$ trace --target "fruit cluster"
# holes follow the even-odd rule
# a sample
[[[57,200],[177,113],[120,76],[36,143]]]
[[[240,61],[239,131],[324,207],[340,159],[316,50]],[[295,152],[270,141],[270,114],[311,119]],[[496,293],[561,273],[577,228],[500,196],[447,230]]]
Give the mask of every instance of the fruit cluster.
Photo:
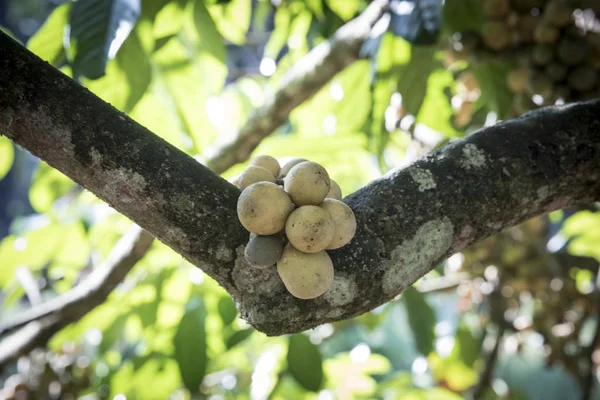
[[[600,97],[600,2],[596,0],[482,0],[481,4],[485,19],[479,31],[466,31],[455,34],[452,39],[451,48],[458,51],[463,56],[472,56],[475,61],[484,61],[489,58],[516,59],[515,67],[507,76],[507,86],[514,94],[512,108],[512,116],[518,116],[536,107]]]
[[[294,296],[301,299],[313,299],[325,293],[332,284],[334,274],[333,263],[326,250],[338,249],[350,242],[356,231],[356,221],[352,209],[341,201],[342,195],[339,185],[330,178],[325,168],[317,163],[299,158],[293,159],[281,167],[274,157],[263,155],[253,159],[250,165],[234,182],[242,191],[237,204],[237,211],[240,222],[251,234],[245,250],[245,259],[251,265],[258,268],[267,268],[276,264],[279,275],[288,291]]]

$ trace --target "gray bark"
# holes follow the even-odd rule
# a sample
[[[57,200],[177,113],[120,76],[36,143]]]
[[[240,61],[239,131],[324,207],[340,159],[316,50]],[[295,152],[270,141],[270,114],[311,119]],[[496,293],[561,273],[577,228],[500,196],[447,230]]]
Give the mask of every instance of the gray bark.
[[[244,263],[243,251],[248,234],[238,222],[236,213],[237,189],[188,156],[154,135],[33,55],[4,35],[0,35],[3,57],[0,61],[0,132],[70,177],[140,225],[219,282],[238,302],[242,316],[257,329],[269,335],[297,332],[325,323],[356,316],[392,299],[450,255],[492,234],[536,215],[576,204],[600,199],[600,101],[543,109],[480,131],[427,156],[404,169],[393,171],[344,199],[356,213],[358,224],[357,236],[343,249],[330,252],[336,271],[333,287],[324,295],[314,300],[297,300],[285,291],[275,269],[257,270]]]

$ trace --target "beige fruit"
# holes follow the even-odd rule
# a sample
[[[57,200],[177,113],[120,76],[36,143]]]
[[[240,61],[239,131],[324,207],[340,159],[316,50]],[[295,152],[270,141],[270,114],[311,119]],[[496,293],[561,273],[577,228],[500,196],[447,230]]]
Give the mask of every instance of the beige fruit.
[[[342,202],[334,199],[326,198],[320,206],[323,209],[331,215],[335,225],[335,232],[332,240],[326,248],[328,250],[338,249],[351,241],[355,234],[357,226],[355,216],[352,210],[349,206]]]
[[[307,205],[298,208],[291,213],[286,221],[285,228],[286,235],[289,241],[294,247],[303,252],[310,253],[315,253],[326,249],[330,244],[334,237],[335,231],[335,223],[330,213],[317,206]]]
[[[309,161],[303,158],[294,158],[289,161],[282,167],[280,171],[280,175],[281,177],[285,177],[294,166],[302,162]]]
[[[267,155],[262,155],[257,157],[256,157],[251,160],[250,165],[262,167],[266,169],[275,177],[279,176],[280,170],[280,166],[278,162],[274,157]]]
[[[253,266],[259,268],[266,268],[276,264],[281,257],[283,249],[283,239],[281,235],[267,235],[269,236],[253,235],[250,239],[245,249],[244,255],[247,262]]]
[[[330,189],[326,196],[326,198],[331,198],[339,200],[343,199],[342,198],[342,193],[341,189],[337,183],[332,179],[330,181]]]
[[[244,189],[238,198],[237,209],[238,217],[242,225],[250,232],[260,235],[271,235],[282,231],[288,217],[293,210],[293,205],[289,196],[282,188],[271,182],[260,182],[251,185]]]
[[[299,206],[308,205],[317,205],[321,203],[330,189],[330,178],[325,168],[318,164],[310,161],[305,161],[294,166],[289,172],[284,179],[284,189],[290,196],[295,204]]]
[[[235,186],[239,188],[239,181],[240,177],[239,175],[234,177],[230,179],[229,178],[229,183],[230,183]]]
[[[287,244],[284,249],[281,259],[277,263],[277,270],[287,290],[295,297],[302,299],[312,299],[318,297],[326,292],[330,287],[332,283],[334,275],[333,263],[329,256],[324,250],[316,253],[304,253],[295,248],[291,244]]]
[[[249,166],[240,176],[238,182],[238,187],[242,190],[255,183],[260,182],[268,182],[275,183],[276,179],[271,172],[264,168],[259,166]]]

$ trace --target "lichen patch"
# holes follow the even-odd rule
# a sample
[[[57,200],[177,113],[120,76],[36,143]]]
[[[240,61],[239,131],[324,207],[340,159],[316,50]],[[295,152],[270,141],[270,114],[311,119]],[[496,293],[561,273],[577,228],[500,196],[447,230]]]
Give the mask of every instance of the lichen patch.
[[[450,220],[446,217],[433,220],[422,225],[417,231],[412,238],[407,239],[393,250],[384,275],[382,285],[384,291],[388,296],[396,294],[404,288],[413,283],[421,276],[425,274],[435,262],[449,250],[453,242],[454,227]]]
[[[479,168],[484,166],[486,162],[486,156],[484,152],[475,145],[471,143],[469,143],[464,146],[462,150],[463,156],[461,163],[464,168],[468,169]]]
[[[419,168],[410,168],[409,172],[414,182],[418,184],[418,191],[423,192],[427,190],[436,188],[436,182],[434,177],[430,170]]]
[[[335,307],[343,306],[352,302],[357,294],[357,286],[354,280],[350,278],[338,275],[335,276],[331,286],[327,292],[323,296],[326,301],[331,305]]]

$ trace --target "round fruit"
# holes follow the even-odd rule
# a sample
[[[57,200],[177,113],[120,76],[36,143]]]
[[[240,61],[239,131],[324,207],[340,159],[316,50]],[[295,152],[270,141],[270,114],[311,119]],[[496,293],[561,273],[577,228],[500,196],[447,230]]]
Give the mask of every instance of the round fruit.
[[[508,0],[483,0],[482,7],[486,15],[492,17],[501,17],[507,14],[509,10],[510,5]]]
[[[569,74],[568,79],[569,86],[581,92],[584,92],[593,89],[598,81],[598,75],[597,71],[593,68],[588,66],[581,66],[576,68]]]
[[[483,24],[481,33],[482,33],[483,40],[486,46],[493,50],[499,51],[505,49],[509,45],[511,36],[509,28],[505,22],[501,21],[488,21]]]
[[[539,95],[545,100],[551,97],[553,90],[553,83],[551,79],[542,73],[535,73],[529,78],[527,89],[529,94],[534,95]]]
[[[287,290],[295,297],[302,299],[312,299],[320,296],[326,292],[330,287],[333,281],[334,273],[333,264],[328,254],[324,251],[310,254],[299,251],[290,244],[286,244],[281,258],[277,263],[277,270]]]
[[[275,158],[268,155],[262,155],[257,157],[253,158],[249,165],[252,165],[262,167],[266,169],[275,177],[279,176],[280,170],[280,166],[278,162]]]
[[[302,162],[309,161],[303,158],[294,158],[289,161],[282,167],[280,171],[280,175],[281,177],[285,177],[294,166]]]
[[[537,8],[541,8],[546,0],[511,0],[510,2],[511,8],[519,12],[525,12],[529,13],[532,9]]]
[[[332,215],[322,208],[312,205],[306,205],[298,208],[291,213],[288,218],[285,225],[285,233],[290,243],[299,250],[308,253],[315,253],[327,248],[333,240],[336,229],[335,221],[333,220]]]
[[[326,198],[331,198],[339,200],[343,199],[342,198],[342,193],[341,189],[337,183],[333,180],[331,178],[330,183],[330,189],[326,196]]]
[[[332,216],[335,226],[335,233],[332,240],[326,249],[329,250],[337,249],[349,243],[355,235],[357,226],[355,216],[350,207],[343,202],[333,199],[326,198],[320,206]]]
[[[525,91],[530,73],[530,68],[521,67],[523,68],[518,68],[510,71],[507,76],[507,85],[510,90],[514,93],[522,93]]]
[[[555,44],[558,41],[560,34],[559,30],[549,22],[542,20],[536,27],[534,31],[534,38],[536,42],[541,43]]]
[[[295,204],[299,206],[308,205],[317,205],[321,203],[330,189],[330,178],[325,168],[318,164],[310,161],[305,161],[297,164],[291,169],[284,179],[284,189],[290,196]]]
[[[565,37],[559,42],[558,47],[558,57],[564,65],[572,66],[580,64],[588,55],[590,51],[590,47],[589,43],[585,40],[580,38],[571,38]]]
[[[266,236],[256,235],[251,237],[245,249],[244,253],[246,261],[254,267],[265,268],[276,264],[281,257],[283,249],[283,240],[281,235],[272,235]]]
[[[260,182],[268,182],[275,183],[275,177],[266,169],[262,167],[258,166],[249,166],[240,176],[238,180],[238,187],[242,190],[255,183]]]
[[[534,63],[539,66],[544,66],[550,63],[554,58],[554,46],[549,44],[539,44],[534,46],[532,52],[532,59]]]
[[[230,179],[229,178],[229,183],[230,183],[235,186],[239,188],[239,180],[240,176],[239,175],[234,177]]]
[[[534,40],[534,34],[536,27],[539,22],[540,18],[529,13],[525,14],[518,15],[516,26],[516,34],[520,42],[527,44],[531,44]]]
[[[271,235],[282,231],[288,217],[293,210],[293,204],[288,194],[280,187],[273,183],[267,182],[260,182],[252,185],[243,190],[238,199],[237,208],[238,217],[242,225],[249,231],[258,235]]]

